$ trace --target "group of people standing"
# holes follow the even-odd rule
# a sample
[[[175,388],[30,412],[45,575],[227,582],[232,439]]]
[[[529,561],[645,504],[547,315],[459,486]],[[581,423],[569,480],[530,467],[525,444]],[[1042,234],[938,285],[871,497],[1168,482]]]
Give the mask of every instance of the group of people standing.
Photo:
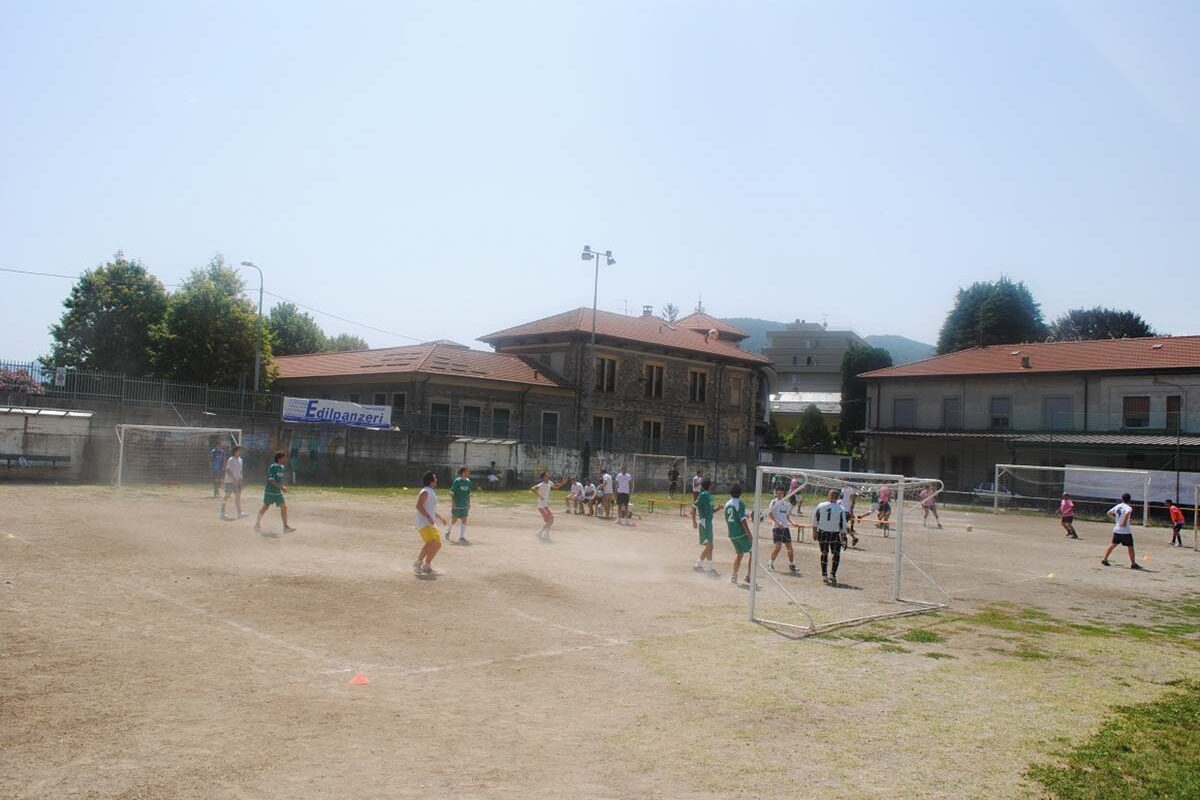
[[[569,489],[566,496],[566,513],[580,515],[612,517],[614,503],[617,509],[617,523],[633,526],[632,515],[629,511],[629,503],[633,487],[633,477],[623,465],[615,477],[605,468],[597,480],[587,479],[585,484],[583,477],[566,478],[553,489],[569,484]]]
[[[223,496],[219,514],[221,521],[234,521],[248,516],[242,509],[241,498],[244,480],[244,463],[241,446],[233,445],[232,454],[228,456],[219,440],[209,452],[213,486],[213,498],[220,496],[218,490],[223,488]],[[297,530],[288,524],[288,511],[285,496],[288,490],[284,486],[286,453],[281,450],[275,453],[267,472],[262,506],[258,512],[254,529],[261,532],[261,520],[272,505],[279,507],[285,533]],[[232,496],[237,516],[227,514],[228,503]]]

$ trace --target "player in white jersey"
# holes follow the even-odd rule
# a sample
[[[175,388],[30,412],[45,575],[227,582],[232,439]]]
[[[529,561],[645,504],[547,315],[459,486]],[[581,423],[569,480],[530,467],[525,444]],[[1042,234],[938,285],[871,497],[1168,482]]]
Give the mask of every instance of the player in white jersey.
[[[1131,520],[1133,513],[1130,494],[1126,493],[1122,495],[1121,501],[1107,512],[1107,516],[1114,521],[1112,541],[1105,552],[1101,563],[1105,566],[1111,566],[1108,557],[1117,546],[1126,546],[1131,569],[1138,570],[1144,569],[1136,561],[1133,535],[1131,525]]]
[[[839,492],[835,488],[828,492],[828,499],[817,506],[814,515],[813,527],[820,549],[820,561],[823,580],[826,584],[836,586],[841,550],[845,536],[845,511],[838,502]],[[832,564],[828,563],[832,553]]]
[[[775,496],[768,509],[767,514],[771,520],[774,545],[767,568],[773,572],[775,560],[782,548],[786,547],[790,573],[794,575],[798,574],[795,564],[790,525],[791,521],[790,516],[793,506],[785,499],[786,491],[784,485],[778,485],[775,490]]]
[[[416,576],[420,578],[428,578],[437,575],[431,566],[432,559],[441,548],[441,537],[438,525],[446,525],[446,520],[437,512],[437,499],[436,488],[438,481],[436,473],[430,471],[423,476],[423,487],[417,498],[415,527],[423,542],[418,558],[413,565]]]
[[[564,485],[568,479],[564,479],[555,485],[551,480],[548,472],[542,472],[540,476],[540,482],[529,489],[537,498],[537,509],[543,520],[543,526],[537,534],[540,540],[547,543],[551,541],[550,532],[555,520],[549,505],[551,491]]]
[[[857,495],[857,491],[853,486],[847,485],[841,489],[838,502],[843,508],[845,512],[848,526],[847,531],[851,539],[850,544],[851,547],[856,547],[858,543],[858,538],[855,531],[855,517],[854,513]]]
[[[583,514],[584,492],[584,486],[577,477],[572,483],[568,497],[576,515]]]
[[[598,487],[599,492],[598,497],[606,519],[611,517],[611,513],[614,500],[613,476],[604,468],[601,478],[601,481]]]
[[[695,474],[691,480],[693,498],[692,517],[693,529],[697,528],[697,516],[696,503],[699,499],[700,493],[704,490],[702,485],[704,481],[701,470],[697,469]]]
[[[220,519],[225,520],[231,520],[235,518],[227,516],[226,510],[230,495],[234,496],[236,512],[236,520],[249,516],[242,511],[241,498],[243,483],[243,471],[244,467],[240,446],[234,446],[233,455],[225,461],[223,473],[224,477],[224,494],[220,511]]]
[[[624,524],[633,527],[632,515],[629,507],[633,483],[633,477],[623,465],[615,480],[616,498],[618,513],[617,525]]]
[[[594,482],[589,479],[583,490],[583,502],[587,509],[588,515],[594,516],[595,512],[596,498],[598,490]]]

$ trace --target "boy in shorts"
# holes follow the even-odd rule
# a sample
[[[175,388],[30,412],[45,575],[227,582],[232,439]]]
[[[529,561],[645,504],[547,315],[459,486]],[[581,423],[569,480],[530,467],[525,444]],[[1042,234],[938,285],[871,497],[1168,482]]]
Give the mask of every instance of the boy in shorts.
[[[1184,512],[1169,498],[1166,502],[1168,506],[1169,515],[1172,526],[1172,538],[1170,544],[1181,547],[1183,546],[1181,538],[1181,530],[1185,522]]]
[[[275,453],[275,459],[267,469],[267,484],[263,491],[263,505],[258,511],[258,519],[254,520],[254,530],[262,532],[262,520],[263,516],[271,506],[279,506],[279,514],[283,519],[283,533],[290,533],[297,529],[288,525],[287,502],[283,497],[287,492],[287,488],[283,484],[283,476],[287,474],[287,469],[283,466],[287,461],[287,453],[277,449]]]
[[[709,480],[704,479],[701,484],[701,489],[693,504],[693,517],[698,519],[699,542],[702,547],[702,552],[694,567],[694,571],[700,573],[706,573],[711,577],[719,577],[712,564],[713,544],[713,507]]]
[[[730,491],[731,498],[724,506],[723,514],[727,525],[728,534],[735,551],[731,583],[738,584],[737,574],[744,555],[750,553],[752,546],[752,535],[746,515],[746,508],[741,499],[742,489],[739,484],[734,484]],[[750,570],[752,559],[747,559],[746,585],[750,584],[751,577]]]
[[[417,498],[415,527],[423,542],[418,558],[413,564],[414,572],[418,578],[432,577],[436,574],[431,565],[432,559],[440,549],[441,541],[438,524],[446,524],[445,518],[437,512],[437,497],[436,492],[437,474],[431,471],[423,475],[423,487]]]
[[[772,524],[772,536],[774,545],[768,564],[768,571],[775,571],[774,562],[781,549],[786,547],[790,573],[796,575],[797,571],[794,561],[794,554],[790,527],[792,506],[785,498],[787,488],[781,483],[777,483],[775,490],[775,496],[770,505],[767,512]]]
[[[231,520],[236,518],[227,516],[226,511],[230,496],[234,496],[237,520],[248,516],[242,512],[241,497],[243,482],[243,460],[241,456],[241,446],[234,446],[232,455],[225,461],[224,470],[224,495],[221,506],[220,515],[221,520]]]
[[[583,502],[586,507],[588,515],[593,516],[595,515],[597,488],[594,482],[589,479],[588,483],[583,487]]]
[[[465,535],[470,506],[470,496],[473,487],[469,476],[470,472],[469,467],[463,465],[458,471],[458,476],[452,482],[450,489],[452,497],[452,514],[450,523],[445,532],[445,538],[447,542],[451,542],[451,534],[454,523],[458,521],[460,525],[458,543],[460,545],[469,545],[470,543]]]
[[[1112,540],[1105,553],[1101,563],[1105,566],[1111,566],[1108,557],[1117,546],[1126,546],[1131,569],[1138,570],[1144,569],[1135,561],[1134,542],[1130,523],[1133,512],[1130,493],[1126,493],[1122,495],[1121,501],[1107,512],[1107,516],[1114,521],[1114,527]]]
[[[1066,538],[1079,538],[1073,526],[1075,505],[1069,494],[1064,492],[1061,499],[1059,508],[1057,513],[1060,517],[1060,524],[1066,532],[1065,534]]]

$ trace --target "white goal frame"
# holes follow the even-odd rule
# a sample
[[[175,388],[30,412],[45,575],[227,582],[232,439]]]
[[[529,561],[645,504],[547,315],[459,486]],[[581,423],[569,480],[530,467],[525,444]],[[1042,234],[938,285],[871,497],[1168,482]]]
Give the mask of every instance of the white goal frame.
[[[119,488],[122,484],[125,460],[125,445],[126,433],[131,430],[159,431],[172,432],[185,432],[194,434],[221,435],[228,435],[235,446],[240,446],[242,441],[242,430],[235,428],[219,428],[131,424],[117,424],[116,433],[118,448],[114,485]]]
[[[759,465],[756,469],[752,540],[750,555],[752,579],[749,588],[748,612],[750,621],[763,625],[790,629],[805,637],[868,622],[931,612],[948,608],[951,595],[926,572],[904,555],[905,503],[905,489],[917,486],[927,486],[933,489],[935,498],[945,490],[942,480],[909,477],[902,475],[846,472],[803,468],[791,468]],[[891,599],[904,607],[894,610],[818,624],[800,601],[769,571],[762,572],[806,618],[807,624],[768,619],[756,614],[756,600],[760,570],[760,529],[763,523],[763,472],[773,475],[824,476],[840,481],[868,483],[890,483],[895,489],[895,497],[893,573]],[[905,598],[902,589],[903,566],[905,561],[920,574],[942,599],[935,602]],[[805,483],[789,492],[787,498],[804,489]]]
[[[632,489],[638,491],[639,481],[642,477],[639,464],[644,465],[648,462],[668,462],[680,464],[680,472],[679,485],[681,490],[686,480],[690,479],[688,472],[688,457],[681,455],[638,453],[634,453],[627,457],[633,461],[631,465],[633,481]],[[644,487],[641,491],[650,492],[660,491],[650,482],[658,478],[647,477]],[[614,463],[610,458],[609,463],[610,468],[619,468],[620,463]],[[668,487],[664,486],[661,491],[666,492]],[[661,480],[667,481],[665,473]],[[690,485],[687,490],[690,492]]]
[[[1093,472],[1097,473],[1135,475],[1144,476],[1144,480],[1142,504],[1142,528],[1149,528],[1150,495],[1152,475],[1151,471],[1141,470],[1077,466],[1068,466],[1058,467],[1027,464],[996,464],[995,469],[993,487],[993,513],[997,514],[1001,511],[1000,478],[1002,470],[1011,472],[1015,469],[1023,469],[1058,472],[1062,472],[1065,478],[1067,471],[1078,472]]]

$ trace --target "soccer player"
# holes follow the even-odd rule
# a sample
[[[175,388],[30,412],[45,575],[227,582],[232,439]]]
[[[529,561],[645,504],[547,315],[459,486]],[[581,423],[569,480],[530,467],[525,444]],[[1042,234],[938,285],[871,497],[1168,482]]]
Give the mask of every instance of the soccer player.
[[[1138,570],[1144,569],[1136,562],[1135,555],[1134,542],[1130,523],[1133,512],[1130,493],[1124,493],[1121,497],[1121,501],[1107,512],[1107,516],[1114,521],[1114,527],[1112,541],[1108,547],[1101,562],[1105,566],[1111,566],[1108,557],[1117,546],[1126,546],[1131,569]]]
[[[693,528],[697,528],[697,518],[696,503],[702,491],[704,491],[703,486],[704,479],[701,472],[698,468],[692,479],[692,489],[693,501],[692,520]]]
[[[584,486],[577,477],[572,484],[569,494],[570,501],[573,506],[575,515],[580,515],[584,513]]]
[[[614,499],[613,477],[605,467],[602,473],[598,499],[602,507],[605,519],[610,518]]]
[[[1064,492],[1057,512],[1060,517],[1060,523],[1065,531],[1065,537],[1070,538],[1079,539],[1073,525],[1075,504],[1068,493]]]
[[[851,546],[856,547],[858,543],[858,538],[855,531],[854,518],[854,509],[858,492],[852,485],[847,485],[841,489],[839,496],[839,503],[843,508],[846,513],[846,517],[848,521],[848,532],[851,538]]]
[[[435,472],[429,471],[422,477],[423,487],[417,497],[415,526],[423,542],[422,547],[413,565],[415,576],[420,577],[430,577],[436,575],[431,565],[432,559],[441,548],[438,524],[446,524],[446,520],[437,512],[437,501],[436,488],[438,480]]]
[[[891,487],[887,485],[882,485],[879,490],[879,501],[877,513],[877,520],[876,527],[885,529],[885,534],[888,527],[892,509],[890,501],[891,497]]]
[[[752,545],[752,535],[746,515],[746,508],[741,499],[742,489],[740,485],[735,483],[730,490],[731,497],[724,506],[723,512],[727,526],[728,534],[735,551],[731,581],[735,586],[738,582],[737,575],[743,556],[750,553]],[[750,585],[752,558],[747,560],[746,584]]]
[[[774,546],[769,560],[768,569],[773,572],[775,559],[779,554],[781,548],[786,547],[789,564],[789,572],[794,575],[798,573],[795,565],[790,526],[791,522],[790,516],[792,508],[791,504],[785,499],[786,487],[780,484],[775,487],[775,496],[770,505],[767,512],[772,522],[772,534]]]
[[[463,465],[458,471],[458,476],[451,483],[450,490],[452,498],[452,514],[450,523],[445,532],[445,538],[447,542],[451,542],[451,534],[455,521],[459,521],[460,527],[457,543],[461,545],[469,545],[470,541],[466,537],[466,530],[470,506],[470,497],[473,486],[470,477],[470,468]]]
[[[673,462],[668,473],[669,486],[668,487],[668,499],[673,500],[678,490],[678,483],[680,475],[678,468],[678,462]]]
[[[844,538],[845,526],[845,511],[838,503],[839,490],[833,489],[828,492],[828,500],[817,505],[814,515],[813,529],[820,548],[820,560],[823,582],[833,586],[837,586],[837,573],[840,562],[840,554]],[[832,553],[832,564],[828,563]]]
[[[1181,509],[1177,506],[1173,500],[1168,499],[1166,502],[1168,506],[1169,514],[1172,525],[1172,538],[1170,544],[1182,547],[1181,530],[1185,522],[1185,518]]]
[[[555,520],[553,513],[549,506],[550,492],[561,487],[566,482],[565,478],[557,484],[552,483],[548,472],[541,472],[540,477],[540,482],[529,489],[537,498],[537,508],[543,520],[543,526],[539,531],[537,535],[540,540],[547,543],[551,542],[550,532]]]
[[[271,505],[277,505],[280,510],[285,533],[295,532],[295,528],[289,526],[287,504],[284,496],[288,490],[283,485],[283,481],[286,474],[285,462],[287,457],[285,452],[281,450],[274,453],[273,462],[268,468],[267,479],[264,491],[263,503],[258,513],[254,530],[261,532],[261,520]]]
[[[701,489],[693,504],[693,518],[699,517],[698,529],[699,535],[699,542],[702,547],[702,552],[694,567],[694,571],[701,573],[706,573],[711,577],[716,578],[720,575],[715,571],[712,564],[713,546],[713,511],[712,498],[709,492],[710,482],[706,479],[701,481]]]
[[[223,480],[224,474],[224,468],[226,457],[226,453],[218,439],[209,454],[210,456],[211,472],[213,485],[213,498],[217,498],[219,489]]]
[[[593,480],[589,479],[583,490],[583,497],[587,510],[588,515],[595,516],[596,495],[598,490]]]
[[[235,518],[227,516],[226,511],[228,501],[231,495],[235,498],[236,520],[249,516],[242,511],[241,498],[243,482],[243,460],[240,454],[242,447],[234,446],[232,456],[225,461],[224,470],[224,494],[221,505],[220,516],[221,520],[230,520]]]
[[[623,464],[621,470],[616,477],[615,481],[616,489],[617,515],[618,514],[617,524],[621,526],[623,520],[627,520],[624,524],[632,526],[632,515],[629,508],[633,479]]]
[[[919,494],[919,498],[923,511],[923,526],[927,526],[928,517],[932,513],[939,529],[943,527],[938,516],[936,505],[936,494],[931,487],[926,486]]]

